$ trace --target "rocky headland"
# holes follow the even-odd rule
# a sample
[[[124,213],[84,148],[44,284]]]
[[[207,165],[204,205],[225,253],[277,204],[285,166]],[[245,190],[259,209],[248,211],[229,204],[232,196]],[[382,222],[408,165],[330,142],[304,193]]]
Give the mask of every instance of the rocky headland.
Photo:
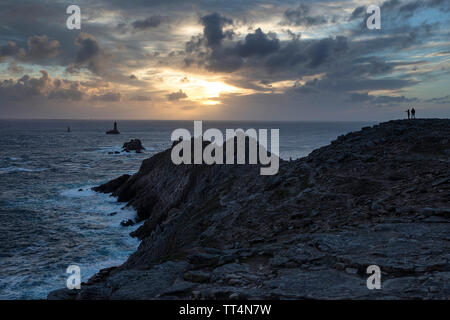
[[[62,289],[49,293],[49,299],[293,299],[450,299],[450,119],[419,119],[390,121],[341,136],[329,145],[313,151],[309,156],[293,161],[280,161],[279,174],[272,176],[261,176],[257,165],[173,165],[170,159],[170,149],[144,160],[139,171],[133,175],[124,175],[94,189],[117,197],[119,201],[135,208],[139,219],[146,222],[130,235],[141,239],[140,246],[123,265],[102,270],[82,285],[81,291]],[[368,265],[378,265],[381,270],[381,290],[369,290],[366,285]]]

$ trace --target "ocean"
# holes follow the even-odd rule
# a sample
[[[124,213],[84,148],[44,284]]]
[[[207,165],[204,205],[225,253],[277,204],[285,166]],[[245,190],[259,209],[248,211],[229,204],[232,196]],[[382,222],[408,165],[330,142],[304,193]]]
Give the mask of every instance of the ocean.
[[[66,272],[67,267],[74,264],[80,266],[82,282],[101,269],[123,263],[140,243],[128,234],[139,226],[122,227],[119,222],[135,217],[135,212],[110,196],[93,192],[89,189],[126,173],[132,174],[138,170],[142,160],[171,146],[170,135],[175,128],[185,128],[193,132],[193,121],[118,121],[120,135],[106,135],[106,131],[112,129],[113,121],[81,120],[0,120],[0,299],[45,299],[49,291],[64,287],[68,276]],[[312,150],[328,144],[338,136],[375,123],[371,122],[276,122],[204,121],[203,129],[212,127],[220,129],[253,128],[280,129],[280,156],[284,159],[295,159],[308,155]],[[146,149],[142,154],[121,152],[122,144],[134,138],[140,139]],[[70,125],[71,132],[66,131]]]

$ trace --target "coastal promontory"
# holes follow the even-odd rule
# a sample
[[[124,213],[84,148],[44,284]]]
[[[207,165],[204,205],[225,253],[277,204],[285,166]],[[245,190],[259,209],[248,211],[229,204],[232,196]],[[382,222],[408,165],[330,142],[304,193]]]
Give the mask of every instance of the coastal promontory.
[[[51,299],[307,299],[449,299],[450,293],[450,119],[417,119],[390,121],[340,136],[329,145],[316,150],[306,157],[293,161],[280,161],[279,174],[272,176],[260,176],[258,165],[173,165],[169,149],[143,161],[140,170],[131,176],[126,175],[96,188],[98,192],[112,193],[121,202],[136,209],[139,221],[146,220],[132,235],[141,240],[139,247],[124,264],[100,271],[75,291],[61,289],[48,294]],[[381,289],[369,290],[366,284],[369,265],[377,265],[381,271]]]

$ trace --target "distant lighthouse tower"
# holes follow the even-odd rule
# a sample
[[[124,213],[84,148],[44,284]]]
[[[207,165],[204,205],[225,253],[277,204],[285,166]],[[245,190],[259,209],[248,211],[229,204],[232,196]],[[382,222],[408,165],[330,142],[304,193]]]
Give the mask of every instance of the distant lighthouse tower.
[[[109,134],[119,134],[120,132],[119,133],[117,123],[115,120],[114,125],[114,126],[113,130],[110,130],[105,133]]]

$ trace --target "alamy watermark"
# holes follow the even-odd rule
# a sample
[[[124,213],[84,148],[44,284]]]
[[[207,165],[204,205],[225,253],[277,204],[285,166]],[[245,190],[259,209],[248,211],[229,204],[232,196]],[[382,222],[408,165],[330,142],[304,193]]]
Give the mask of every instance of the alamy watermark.
[[[368,278],[366,282],[367,288],[370,290],[377,289],[381,289],[381,271],[379,266],[375,265],[369,265],[366,270],[367,274],[371,274]]]
[[[381,10],[379,6],[375,5],[369,5],[366,10],[367,14],[371,14],[367,19],[366,24],[368,29],[371,30],[377,29],[377,30],[381,29]]]
[[[79,6],[77,5],[71,5],[67,7],[66,12],[66,13],[71,15],[66,19],[66,25],[69,30],[71,30],[75,29],[80,30],[81,28],[81,10]]]
[[[70,290],[76,289],[80,289],[81,287],[81,270],[79,266],[77,265],[69,265],[67,269],[66,268],[66,273],[70,274],[66,281],[66,287]]]
[[[260,164],[268,167],[260,167],[260,175],[274,175],[278,173],[279,167],[279,129],[270,129],[271,140],[270,147],[270,152],[268,152],[268,129],[262,129],[257,130],[253,129],[226,129],[225,140],[224,144],[224,135],[219,129],[213,128],[208,129],[203,133],[202,121],[194,121],[194,129],[193,140],[189,130],[182,128],[174,130],[171,135],[171,140],[178,143],[174,144],[171,153],[172,162],[177,165],[182,164],[220,164],[224,164],[224,149],[225,151],[225,164],[258,164],[258,159]],[[192,159],[192,140],[194,145],[193,152],[193,162]],[[212,142],[205,146],[203,144],[204,141]],[[237,150],[235,157],[235,144]]]

